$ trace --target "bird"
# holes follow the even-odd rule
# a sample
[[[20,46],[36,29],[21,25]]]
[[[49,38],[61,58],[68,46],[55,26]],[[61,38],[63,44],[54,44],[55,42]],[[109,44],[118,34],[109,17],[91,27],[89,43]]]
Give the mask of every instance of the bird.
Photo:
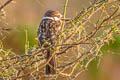
[[[39,43],[39,47],[40,46],[44,48],[46,48],[46,52],[45,50],[42,54],[46,54],[46,62],[49,61],[47,65],[46,66],[45,71],[46,75],[55,75],[56,73],[56,65],[55,54],[53,57],[52,54],[54,53],[54,46],[52,45],[55,45],[57,40],[59,36],[62,25],[62,14],[57,10],[48,10],[44,15],[44,16],[41,21],[39,26],[37,34]],[[53,47],[49,47],[52,46],[53,46]],[[49,60],[50,58],[50,62]]]

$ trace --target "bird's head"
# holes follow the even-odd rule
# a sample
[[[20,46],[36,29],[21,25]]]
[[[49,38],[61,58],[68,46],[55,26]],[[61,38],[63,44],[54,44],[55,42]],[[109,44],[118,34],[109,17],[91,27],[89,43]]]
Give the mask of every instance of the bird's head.
[[[43,20],[44,19],[48,19],[57,20],[55,21],[60,20],[61,20],[62,16],[62,15],[59,11],[49,10],[45,13]]]

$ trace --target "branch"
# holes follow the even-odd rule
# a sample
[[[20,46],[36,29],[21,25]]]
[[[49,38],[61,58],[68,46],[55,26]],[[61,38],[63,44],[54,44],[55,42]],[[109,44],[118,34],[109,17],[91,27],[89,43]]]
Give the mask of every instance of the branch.
[[[11,2],[14,0],[9,0],[7,1],[2,5],[0,7],[0,11],[5,7]]]
[[[76,62],[82,60],[83,58],[88,56],[90,52],[90,51],[87,52],[82,54],[81,56],[74,60],[61,66],[56,67],[59,68],[64,68],[71,65]]]
[[[104,23],[111,19],[119,9],[119,6],[109,17],[104,19],[98,27],[96,27],[96,28],[93,32],[89,33],[85,41],[86,41],[93,37],[98,31],[99,29],[100,31],[100,29]]]

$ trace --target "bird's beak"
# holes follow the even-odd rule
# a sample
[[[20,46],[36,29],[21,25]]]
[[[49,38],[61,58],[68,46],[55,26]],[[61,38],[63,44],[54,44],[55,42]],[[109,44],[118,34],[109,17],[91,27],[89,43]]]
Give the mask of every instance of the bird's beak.
[[[70,18],[61,18],[61,20],[66,21],[70,21],[72,19]]]

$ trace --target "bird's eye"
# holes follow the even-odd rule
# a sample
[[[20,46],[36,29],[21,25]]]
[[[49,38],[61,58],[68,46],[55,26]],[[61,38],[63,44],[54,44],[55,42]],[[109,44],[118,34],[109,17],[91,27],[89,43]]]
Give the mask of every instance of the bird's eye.
[[[62,15],[60,14],[56,17],[61,18],[62,18]]]

